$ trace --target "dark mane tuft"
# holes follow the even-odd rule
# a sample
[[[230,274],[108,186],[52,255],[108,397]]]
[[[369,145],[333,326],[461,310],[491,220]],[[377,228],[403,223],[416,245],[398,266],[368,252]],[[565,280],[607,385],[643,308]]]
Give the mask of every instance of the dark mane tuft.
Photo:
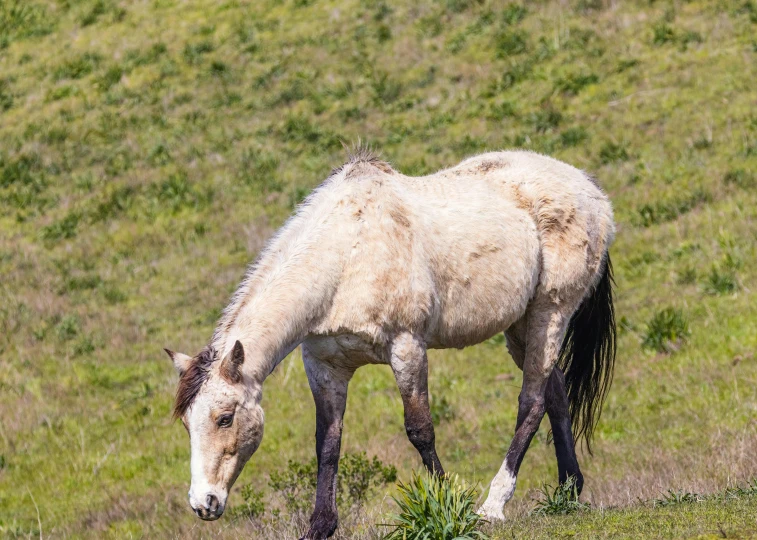
[[[360,140],[350,148],[347,148],[348,159],[348,163],[378,163],[382,162],[379,155],[369,146]]]
[[[211,364],[215,357],[215,351],[210,345],[202,350],[192,362],[189,367],[181,376],[177,389],[173,414],[174,419],[182,417],[189,408],[203,385],[207,379]]]
[[[342,171],[347,165],[357,165],[364,164],[371,165],[386,173],[390,174],[394,171],[389,163],[381,159],[380,155],[373,150],[370,146],[358,139],[357,143],[350,146],[342,143],[347,153],[347,161],[340,166],[333,169],[329,176],[332,176]]]

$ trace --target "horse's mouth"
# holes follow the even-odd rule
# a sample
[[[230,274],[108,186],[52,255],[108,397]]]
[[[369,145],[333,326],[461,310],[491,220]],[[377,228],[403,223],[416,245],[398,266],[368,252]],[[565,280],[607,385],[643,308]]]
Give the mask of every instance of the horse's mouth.
[[[203,508],[193,508],[194,513],[201,519],[204,521],[213,521],[219,519],[223,514],[223,509],[213,511]]]

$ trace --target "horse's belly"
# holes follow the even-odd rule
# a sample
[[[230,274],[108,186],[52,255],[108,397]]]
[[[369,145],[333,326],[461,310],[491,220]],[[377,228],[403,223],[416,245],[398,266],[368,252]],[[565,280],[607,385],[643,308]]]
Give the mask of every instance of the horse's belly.
[[[444,257],[445,263],[437,277],[437,310],[426,340],[431,348],[459,348],[479,343],[506,329],[523,316],[529,301],[533,296],[538,282],[540,269],[540,247],[538,235],[530,217],[520,212],[513,212],[500,217],[499,223],[472,223],[467,229],[470,233],[449,247]]]
[[[529,283],[515,289],[505,290],[500,293],[492,291],[487,295],[479,294],[454,294],[441,308],[438,320],[426,338],[429,348],[460,348],[480,343],[507,329],[524,315],[528,303],[533,293],[534,287]]]

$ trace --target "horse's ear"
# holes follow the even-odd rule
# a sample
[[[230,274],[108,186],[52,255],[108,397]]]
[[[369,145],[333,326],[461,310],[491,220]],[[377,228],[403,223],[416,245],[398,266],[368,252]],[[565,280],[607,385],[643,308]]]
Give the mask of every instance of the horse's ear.
[[[185,354],[172,351],[166,348],[165,351],[171,359],[178,374],[179,374],[180,378],[188,368],[192,361],[192,357]]]
[[[220,368],[221,375],[230,383],[237,383],[241,381],[241,376],[240,369],[244,361],[244,348],[240,341],[237,340],[231,352],[226,355],[222,361]]]

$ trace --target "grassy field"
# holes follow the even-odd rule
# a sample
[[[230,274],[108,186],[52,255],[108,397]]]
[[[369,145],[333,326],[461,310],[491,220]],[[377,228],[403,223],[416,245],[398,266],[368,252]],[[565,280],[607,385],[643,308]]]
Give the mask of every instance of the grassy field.
[[[366,1],[270,0],[0,0],[0,535],[11,537],[291,537],[299,524],[266,513],[257,525],[243,518],[201,524],[186,505],[190,448],[182,426],[169,418],[176,377],[162,346],[194,353],[207,342],[222,307],[265,241],[305,195],[345,159],[341,143],[363,138],[404,174],[425,174],[486,149],[524,147],[552,155],[594,173],[615,203],[619,234],[614,248],[620,335],[616,377],[597,432],[594,456],[580,455],[591,510],[563,518],[527,516],[544,482],[556,482],[556,467],[545,421],[524,461],[508,524],[492,530],[494,537],[750,537],[757,528],[757,498],[750,495],[662,506],[646,503],[671,490],[714,494],[757,477],[757,307],[754,303],[757,208],[757,1],[682,1],[547,0],[520,4],[477,0]],[[484,488],[500,464],[513,433],[521,376],[499,338],[468,350],[431,352],[430,380],[439,454],[447,469]],[[278,368],[265,387],[266,436],[238,482],[271,501],[270,474],[314,456],[314,408],[297,351]],[[378,457],[406,478],[421,462],[404,434],[400,399],[388,367],[361,369],[351,385],[343,449]],[[339,537],[373,538],[391,510],[392,486],[376,491],[365,511],[346,518]],[[234,489],[230,505],[242,505],[241,489]]]

